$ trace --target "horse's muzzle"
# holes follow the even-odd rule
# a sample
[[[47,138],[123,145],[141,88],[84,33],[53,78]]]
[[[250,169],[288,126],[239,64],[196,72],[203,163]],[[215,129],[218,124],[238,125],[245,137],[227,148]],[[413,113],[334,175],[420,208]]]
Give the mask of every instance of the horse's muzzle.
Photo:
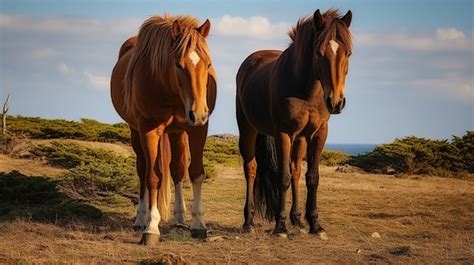
[[[199,115],[198,113],[193,111],[189,111],[188,116],[189,114],[189,119],[191,127],[192,126],[200,126],[205,125],[208,119],[208,112],[205,112]]]
[[[334,104],[332,99],[329,96],[326,103],[328,109],[331,114],[340,114],[343,108],[345,107],[346,101],[345,97],[344,97]]]

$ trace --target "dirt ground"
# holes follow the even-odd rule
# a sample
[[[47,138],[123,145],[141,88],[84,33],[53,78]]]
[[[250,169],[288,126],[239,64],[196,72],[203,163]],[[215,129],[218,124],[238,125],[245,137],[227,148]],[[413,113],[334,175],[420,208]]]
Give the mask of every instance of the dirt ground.
[[[474,181],[468,180],[418,176],[399,178],[393,176],[352,173],[336,173],[334,167],[322,167],[319,195],[319,211],[321,224],[327,231],[330,240],[324,240],[288,225],[290,232],[288,239],[271,237],[272,224],[257,218],[259,226],[254,234],[242,234],[240,229],[243,221],[242,209],[244,204],[244,178],[240,169],[220,167],[218,178],[204,184],[203,197],[211,242],[191,238],[189,232],[162,224],[162,242],[155,248],[137,245],[140,235],[131,229],[134,213],[130,211],[127,225],[116,227],[89,227],[83,224],[58,225],[21,219],[0,223],[0,263],[36,262],[101,263],[138,263],[151,264],[165,261],[199,263],[251,263],[264,264],[273,263],[296,264],[332,263],[448,263],[474,264]],[[8,172],[14,168],[27,175],[42,175],[46,172],[57,174],[59,172],[43,164],[34,165],[31,161],[13,159],[0,155],[0,172]],[[188,183],[185,187],[188,223],[191,218],[192,191]],[[305,187],[302,181],[300,202],[304,205]],[[381,237],[372,237],[376,231]]]

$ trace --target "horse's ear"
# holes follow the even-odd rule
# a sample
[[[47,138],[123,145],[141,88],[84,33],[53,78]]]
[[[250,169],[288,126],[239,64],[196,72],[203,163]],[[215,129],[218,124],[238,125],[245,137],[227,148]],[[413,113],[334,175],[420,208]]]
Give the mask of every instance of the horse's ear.
[[[172,25],[171,30],[171,34],[173,38],[175,38],[179,36],[179,34],[181,34],[183,30],[183,28],[179,22],[178,20],[175,20]]]
[[[319,9],[318,9],[314,12],[313,17],[313,21],[315,30],[316,29],[320,29],[322,27],[323,19]]]
[[[205,38],[207,37],[210,31],[211,24],[209,20],[207,18],[206,20],[199,28],[195,29]]]
[[[352,12],[349,10],[344,17],[341,18],[341,19],[346,25],[348,27],[350,26],[352,18]]]

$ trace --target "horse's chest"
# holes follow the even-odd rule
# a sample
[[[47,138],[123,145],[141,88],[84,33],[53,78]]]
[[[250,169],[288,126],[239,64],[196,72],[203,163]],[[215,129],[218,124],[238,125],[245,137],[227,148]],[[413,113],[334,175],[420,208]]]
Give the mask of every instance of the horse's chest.
[[[279,113],[281,129],[294,136],[302,135],[311,134],[318,130],[322,123],[327,121],[328,119],[327,115],[322,114],[318,107],[308,104],[308,102],[304,100],[296,98],[286,98],[281,105]]]

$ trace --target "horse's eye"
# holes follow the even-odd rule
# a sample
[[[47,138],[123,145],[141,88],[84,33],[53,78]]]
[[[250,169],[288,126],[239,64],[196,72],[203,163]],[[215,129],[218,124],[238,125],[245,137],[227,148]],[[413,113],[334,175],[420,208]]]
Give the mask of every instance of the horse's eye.
[[[350,52],[348,54],[347,52],[347,57],[349,57],[353,54]]]
[[[184,69],[183,65],[179,63],[178,64],[177,62],[176,67],[180,69]]]
[[[208,65],[208,70],[210,68],[212,64],[210,62]]]

